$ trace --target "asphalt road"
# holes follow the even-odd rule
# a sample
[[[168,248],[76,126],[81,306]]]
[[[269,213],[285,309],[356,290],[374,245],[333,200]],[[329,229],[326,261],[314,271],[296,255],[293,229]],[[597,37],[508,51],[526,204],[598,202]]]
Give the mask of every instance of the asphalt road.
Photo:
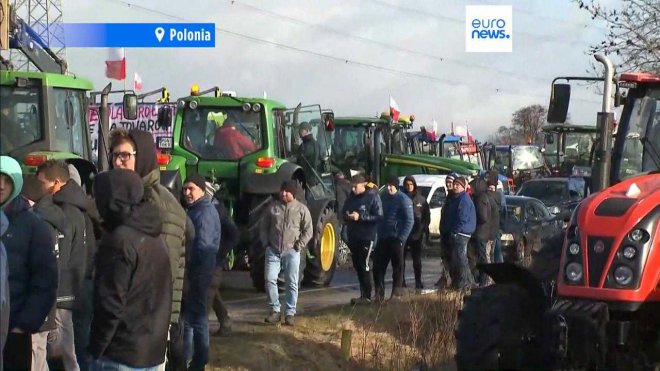
[[[262,322],[268,311],[265,294],[257,291],[253,288],[248,271],[231,271],[224,274],[221,288],[221,292],[233,321],[244,322]],[[360,293],[357,276],[350,263],[337,269],[331,286],[322,288],[302,288],[299,294],[297,309],[298,313],[317,310],[337,305],[348,304],[351,298],[358,297]],[[423,258],[422,265],[422,278],[425,289],[433,289],[440,272],[440,259],[436,257]],[[414,286],[414,278],[412,260],[408,259],[406,263],[406,282],[412,293]],[[386,298],[391,292],[392,272],[389,266],[386,276]],[[280,299],[283,301],[283,294]]]

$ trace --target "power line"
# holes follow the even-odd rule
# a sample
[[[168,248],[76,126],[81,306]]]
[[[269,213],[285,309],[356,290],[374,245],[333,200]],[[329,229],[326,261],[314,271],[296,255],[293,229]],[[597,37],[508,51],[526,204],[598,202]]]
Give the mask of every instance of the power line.
[[[421,79],[433,81],[453,86],[458,85],[471,86],[464,82],[442,78],[435,76],[412,72],[358,61],[349,59],[342,58],[297,47],[285,44],[263,39],[229,30],[216,26],[216,30],[230,35],[258,43],[265,44],[279,48],[310,55],[350,65],[387,72],[400,75],[414,77]],[[184,22],[192,23],[194,21],[158,10],[127,2],[123,0],[105,0],[120,3],[128,7],[159,15],[163,17]],[[536,97],[548,100],[548,96],[537,94],[522,94],[505,91],[499,88],[498,92],[508,95],[526,97]],[[587,100],[579,98],[575,100],[581,100],[593,103],[596,101]]]

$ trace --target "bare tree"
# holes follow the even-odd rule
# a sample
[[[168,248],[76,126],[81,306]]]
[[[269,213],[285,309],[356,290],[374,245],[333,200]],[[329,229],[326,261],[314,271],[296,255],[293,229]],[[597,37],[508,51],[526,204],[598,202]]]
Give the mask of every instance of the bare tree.
[[[660,0],[623,0],[620,9],[613,9],[604,7],[596,0],[574,0],[580,8],[589,12],[594,20],[604,21],[607,25],[607,37],[600,44],[592,45],[589,50],[590,54],[598,53],[613,56],[619,71],[640,71],[660,73]],[[592,63],[592,71],[596,68]]]
[[[537,143],[540,136],[541,127],[546,123],[547,110],[544,106],[537,104],[519,108],[517,111],[513,113],[512,122],[512,127],[519,137],[525,143]]]

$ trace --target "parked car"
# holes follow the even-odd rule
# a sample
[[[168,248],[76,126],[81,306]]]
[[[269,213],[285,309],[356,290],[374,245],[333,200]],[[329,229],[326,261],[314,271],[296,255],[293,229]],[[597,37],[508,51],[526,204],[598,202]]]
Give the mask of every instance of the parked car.
[[[546,206],[539,200],[534,198],[522,196],[510,196],[505,196],[507,208],[507,216],[501,238],[502,250],[505,261],[520,263],[527,267],[531,262],[532,252],[540,249],[542,240],[547,239],[557,234],[562,228],[563,221],[555,215],[551,214]]]
[[[545,178],[529,180],[525,182],[517,193],[517,195],[535,198],[543,202],[550,213],[556,215],[561,219],[568,219],[580,201],[584,198],[585,182],[584,178],[580,177],[557,177],[555,178]]]
[[[431,218],[429,228],[429,240],[434,241],[439,241],[440,235],[439,227],[441,216],[441,208],[444,203],[447,196],[447,192],[445,186],[446,175],[424,175],[413,175],[416,182],[418,191],[425,197],[429,205]],[[403,179],[406,177],[399,177],[400,185],[403,186]]]

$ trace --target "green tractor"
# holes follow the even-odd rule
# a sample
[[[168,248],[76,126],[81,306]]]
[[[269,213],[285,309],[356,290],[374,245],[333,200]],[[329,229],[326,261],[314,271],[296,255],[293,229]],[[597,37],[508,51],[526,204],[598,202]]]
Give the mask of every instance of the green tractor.
[[[295,196],[309,207],[314,223],[314,235],[306,251],[307,258],[301,261],[302,283],[313,286],[326,286],[331,283],[337,264],[339,236],[333,178],[326,165],[329,154],[325,122],[331,122],[332,112],[322,113],[318,105],[288,109],[281,103],[271,99],[238,97],[233,93],[214,88],[200,92],[198,86],[194,85],[189,96],[178,100],[173,123],[173,137],[156,138],[158,148],[162,149],[161,180],[171,190],[189,174],[196,173],[203,175],[207,180],[210,190],[218,201],[224,203],[243,234],[235,256],[246,255],[254,288],[264,290],[264,260],[265,248],[259,238],[259,227],[267,205],[277,194],[283,181],[294,179],[301,185],[301,193]],[[308,123],[316,140],[320,162],[312,166],[298,163],[299,128],[302,123]]]

